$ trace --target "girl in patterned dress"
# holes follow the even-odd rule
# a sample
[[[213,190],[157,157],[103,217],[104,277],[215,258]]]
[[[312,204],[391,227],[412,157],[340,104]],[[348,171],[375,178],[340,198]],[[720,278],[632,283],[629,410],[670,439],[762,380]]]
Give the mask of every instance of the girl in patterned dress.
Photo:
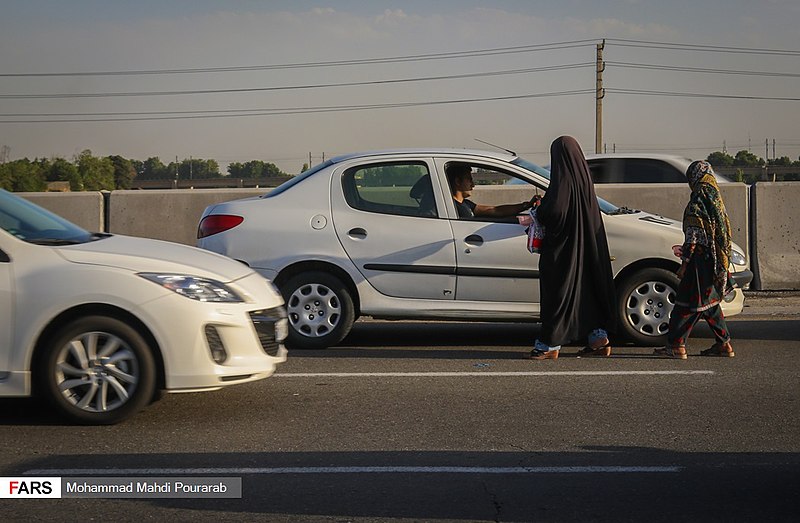
[[[728,271],[731,248],[730,222],[711,165],[705,161],[695,161],[687,169],[687,179],[692,192],[689,202],[684,212],[683,227],[685,238],[683,245],[674,247],[675,254],[681,258],[682,264],[677,273],[681,280],[676,295],[676,304],[671,313],[666,347],[655,351],[657,355],[673,358],[687,359],[686,342],[693,328],[701,317],[705,319],[717,340],[711,347],[700,352],[704,356],[734,357],[734,352],[730,342],[730,335],[720,305],[723,297],[733,290],[734,283]]]

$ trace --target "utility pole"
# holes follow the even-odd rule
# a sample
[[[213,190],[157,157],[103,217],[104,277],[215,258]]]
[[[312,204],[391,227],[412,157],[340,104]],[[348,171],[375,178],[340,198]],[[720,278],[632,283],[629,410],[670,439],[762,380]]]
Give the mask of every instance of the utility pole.
[[[766,148],[765,156],[766,160],[769,160],[769,139],[765,139],[765,150]]]
[[[776,142],[774,138],[773,137],[772,144],[773,159],[775,159],[777,158],[776,153]]]
[[[596,45],[596,130],[595,153],[601,153],[603,137],[602,134],[602,100],[605,94],[604,92],[602,74],[605,68],[603,57],[603,52],[605,44],[605,38],[601,43]]]

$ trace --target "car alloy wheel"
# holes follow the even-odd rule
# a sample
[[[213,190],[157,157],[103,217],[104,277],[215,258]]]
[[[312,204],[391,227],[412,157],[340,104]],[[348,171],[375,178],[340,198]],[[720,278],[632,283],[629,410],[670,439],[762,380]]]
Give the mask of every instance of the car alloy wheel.
[[[118,422],[142,408],[154,396],[155,380],[155,366],[152,354],[143,338],[130,326],[116,319],[100,316],[82,318],[58,332],[47,349],[43,374],[43,388],[51,401],[61,412],[74,421],[93,424],[109,424]]]
[[[299,274],[280,286],[285,301],[290,327],[287,343],[291,348],[314,349],[326,348],[341,341],[349,331],[354,320],[354,309],[352,299],[347,289],[339,279],[326,273],[314,271]]]
[[[676,275],[670,271],[659,268],[649,268],[637,272],[625,280],[618,290],[620,298],[619,303],[620,321],[622,333],[633,342],[642,345],[661,345],[665,343],[669,325],[670,314],[675,304],[675,294],[679,281]]]

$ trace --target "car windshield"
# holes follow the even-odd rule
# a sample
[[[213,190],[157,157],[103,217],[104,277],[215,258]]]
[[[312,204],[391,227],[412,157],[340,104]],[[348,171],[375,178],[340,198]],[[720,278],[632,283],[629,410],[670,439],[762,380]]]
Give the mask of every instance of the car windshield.
[[[28,201],[5,190],[0,189],[0,228],[20,239],[30,243],[45,245],[68,245],[92,241],[103,236],[93,234],[50,212]]]
[[[550,171],[547,169],[517,156],[511,163],[532,172],[550,181]],[[626,207],[621,208],[597,196],[597,198],[600,209],[603,213],[611,215],[620,214],[624,214],[630,212]]]

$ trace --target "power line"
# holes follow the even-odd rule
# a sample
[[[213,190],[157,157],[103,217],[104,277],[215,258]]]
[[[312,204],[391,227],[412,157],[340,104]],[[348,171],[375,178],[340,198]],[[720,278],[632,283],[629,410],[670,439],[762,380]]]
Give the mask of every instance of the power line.
[[[680,97],[705,98],[732,99],[760,100],[783,101],[800,101],[800,97],[776,97],[748,95],[731,95],[707,93],[688,93],[684,92],[654,91],[646,90],[614,88],[606,88],[606,93],[629,95],[667,96]]]
[[[580,63],[520,69],[505,70],[449,75],[381,80],[286,86],[245,88],[164,91],[113,92],[93,93],[62,93],[40,94],[0,94],[0,99],[49,99],[82,98],[131,97],[188,95],[211,94],[221,94],[294,90],[317,89],[340,87],[379,85],[472,78],[524,74],[539,72],[565,70],[593,66],[591,62]]]
[[[725,53],[746,54],[772,55],[793,56],[800,56],[800,51],[795,50],[756,48],[704,45],[698,44],[688,44],[625,39],[608,38],[606,41],[622,47],[634,47],[673,50],[699,51]]]
[[[144,116],[101,118],[76,118],[32,120],[0,120],[0,123],[70,123],[172,120],[191,119],[269,116],[326,113],[335,112],[431,106],[497,101],[506,101],[546,97],[567,96],[594,93],[594,89],[583,89],[579,90],[494,97],[459,99],[435,101],[352,105],[307,107],[298,107],[275,109],[262,109],[219,111],[192,111],[188,114],[172,111],[134,114],[150,114],[156,116]]]
[[[773,72],[763,71],[734,70],[726,69],[715,69],[664,65],[606,61],[606,65],[614,67],[640,69],[660,70],[686,72],[699,73],[755,76],[766,77],[800,77],[800,73]]]
[[[378,58],[356,59],[310,62],[240,66],[170,69],[114,71],[60,72],[24,73],[0,73],[0,77],[51,77],[74,76],[120,76],[219,73],[229,72],[275,70],[305,68],[351,66],[453,59],[544,51],[573,48],[593,45],[597,41],[588,39],[553,43],[506,47],[464,51],[410,55]]]

